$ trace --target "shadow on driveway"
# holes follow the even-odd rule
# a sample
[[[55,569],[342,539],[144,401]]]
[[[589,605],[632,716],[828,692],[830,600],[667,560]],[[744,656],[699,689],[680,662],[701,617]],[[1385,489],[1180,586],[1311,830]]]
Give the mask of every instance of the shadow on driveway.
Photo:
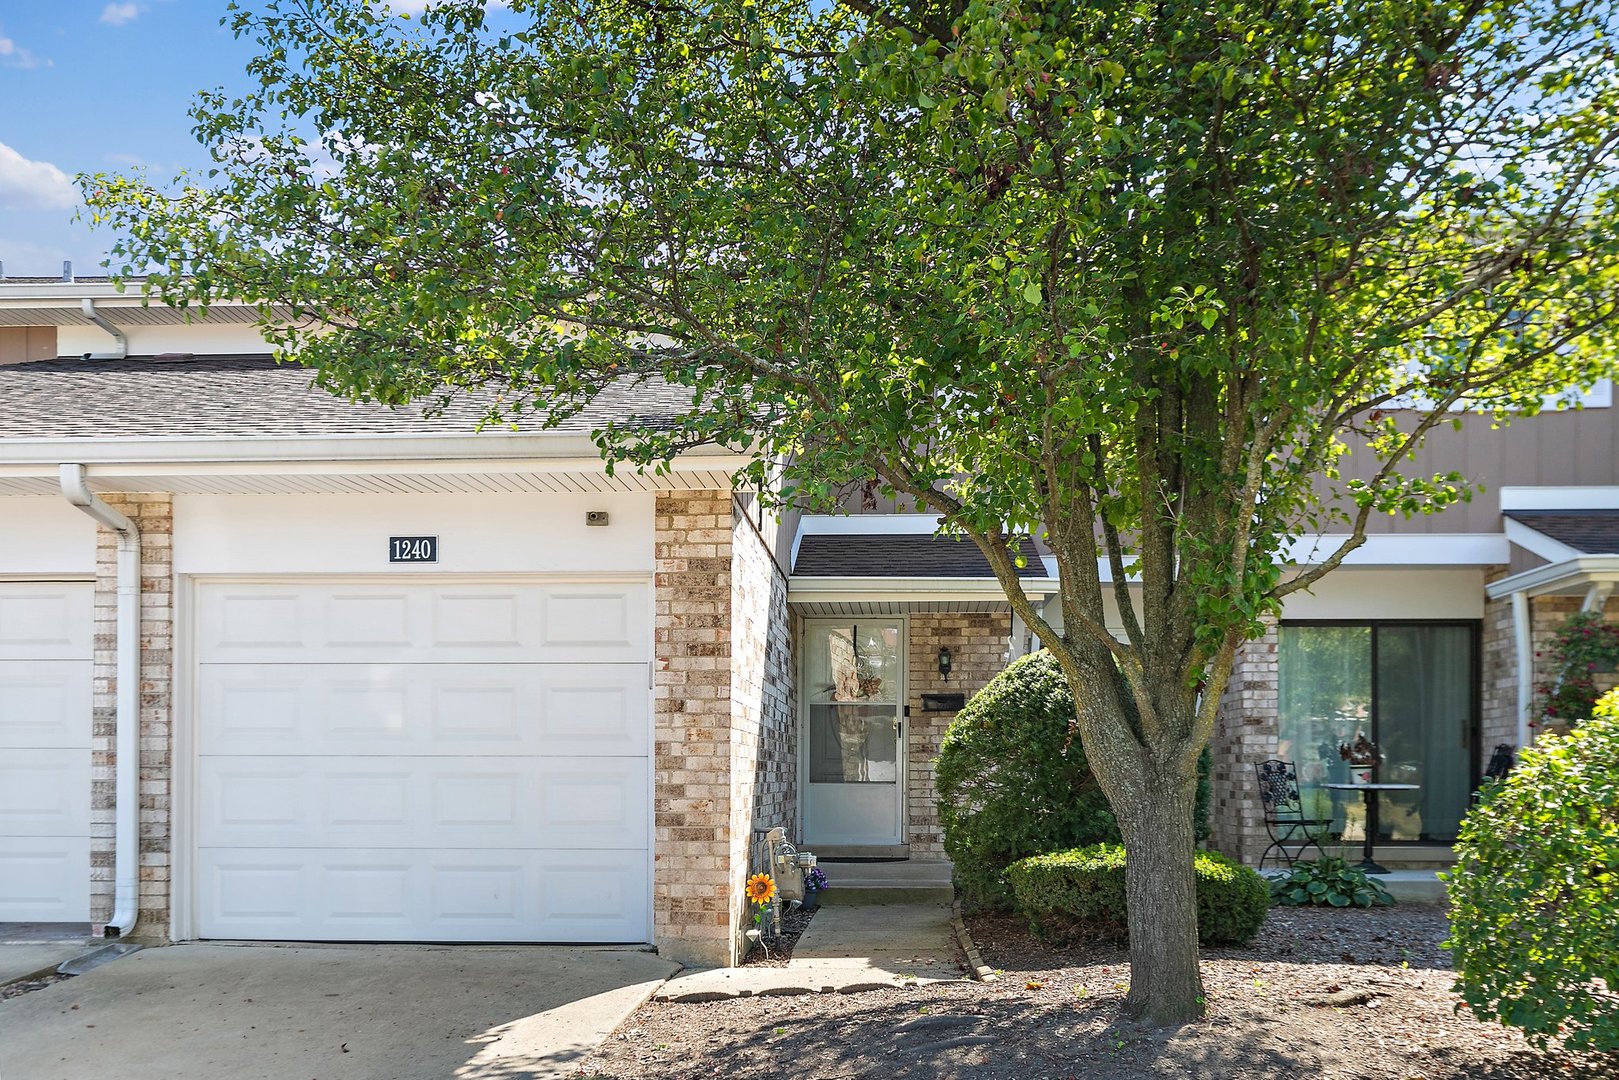
[[[613,948],[368,945],[181,945],[146,950],[71,980],[0,1003],[0,1074],[7,1080],[75,1080],[79,1077],[118,1077],[122,1080],[231,1077],[235,1080],[373,1080],[377,1078],[487,1080],[563,1076],[677,967],[647,952]]]

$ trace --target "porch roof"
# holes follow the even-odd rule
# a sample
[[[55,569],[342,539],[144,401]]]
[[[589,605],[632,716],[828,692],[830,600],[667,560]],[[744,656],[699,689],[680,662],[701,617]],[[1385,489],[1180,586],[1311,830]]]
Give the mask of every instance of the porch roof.
[[[963,537],[920,533],[820,533],[801,536],[794,558],[793,576],[821,578],[905,578],[994,579],[987,560],[975,544]],[[1033,541],[1025,537],[1018,546],[1026,564],[1018,569],[1019,578],[1033,579],[1047,576],[1047,570]]]
[[[1503,511],[1505,517],[1573,551],[1586,554],[1619,554],[1619,509],[1564,509],[1549,511],[1537,511],[1509,509]]]

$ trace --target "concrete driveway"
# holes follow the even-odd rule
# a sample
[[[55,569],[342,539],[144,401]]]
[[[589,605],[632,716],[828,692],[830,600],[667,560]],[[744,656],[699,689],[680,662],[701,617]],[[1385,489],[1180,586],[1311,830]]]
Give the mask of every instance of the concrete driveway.
[[[231,1078],[235,1080],[497,1080],[562,1076],[678,968],[650,953],[625,949],[566,947],[180,945],[144,950],[81,976],[0,1003],[0,1080]]]

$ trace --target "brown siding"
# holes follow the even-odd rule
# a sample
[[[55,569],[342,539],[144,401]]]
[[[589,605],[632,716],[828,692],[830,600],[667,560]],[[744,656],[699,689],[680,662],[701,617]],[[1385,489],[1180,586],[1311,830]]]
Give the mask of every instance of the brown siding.
[[[58,354],[57,327],[0,327],[0,365],[15,364],[55,358]]]
[[[1490,417],[1466,416],[1459,431],[1447,426],[1430,434],[1425,445],[1404,469],[1408,474],[1425,476],[1454,470],[1485,487],[1470,503],[1459,504],[1440,514],[1426,515],[1407,520],[1396,516],[1376,515],[1370,520],[1370,532],[1433,533],[1493,532],[1500,531],[1499,488],[1511,485],[1552,485],[1603,486],[1619,484],[1619,410],[1610,407],[1543,413],[1494,428]],[[1368,454],[1350,454],[1342,469],[1344,480],[1369,476],[1375,465]]]

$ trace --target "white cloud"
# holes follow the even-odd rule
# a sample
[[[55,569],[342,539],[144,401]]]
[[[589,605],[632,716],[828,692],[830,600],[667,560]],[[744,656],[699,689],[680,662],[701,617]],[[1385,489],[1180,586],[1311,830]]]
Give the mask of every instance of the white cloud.
[[[40,58],[5,35],[0,34],[0,66],[28,69],[54,66],[50,60]]]
[[[78,192],[71,180],[60,168],[48,162],[28,159],[6,144],[0,142],[0,204],[18,208],[47,209],[69,209],[78,203]]]
[[[114,26],[121,26],[134,20],[143,10],[142,5],[130,0],[130,2],[117,2],[105,4],[100,17],[100,22]]]

